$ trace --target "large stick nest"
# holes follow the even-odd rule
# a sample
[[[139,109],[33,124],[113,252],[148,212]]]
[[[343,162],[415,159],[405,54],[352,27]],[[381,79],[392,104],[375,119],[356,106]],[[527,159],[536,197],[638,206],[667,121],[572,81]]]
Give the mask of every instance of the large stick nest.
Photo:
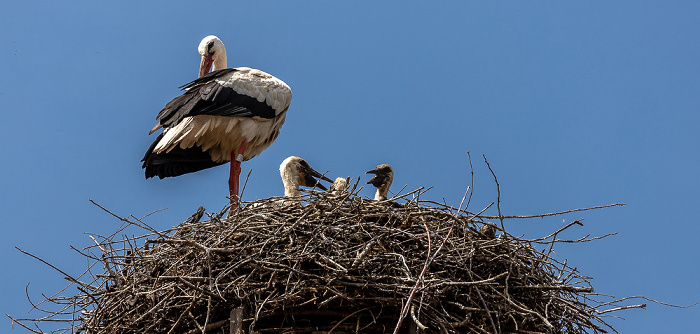
[[[90,284],[68,277],[80,292],[70,297],[46,297],[46,302],[62,305],[62,310],[41,319],[12,319],[22,326],[38,333],[42,331],[25,323],[69,314],[70,332],[101,333],[231,333],[241,328],[247,333],[421,333],[599,333],[611,328],[600,317],[601,307],[612,304],[595,302],[588,298],[595,295],[587,277],[550,256],[558,231],[545,238],[530,240],[514,237],[478,215],[437,203],[419,200],[421,194],[418,190],[389,201],[377,202],[362,198],[351,192],[336,196],[325,193],[313,193],[294,200],[274,198],[249,203],[234,214],[224,219],[225,212],[204,215],[203,209],[181,224],[167,231],[156,231],[137,219],[119,218],[146,231],[144,235],[116,240],[115,236],[93,238],[96,244],[80,252],[91,260]],[[101,274],[91,274],[102,266]]]

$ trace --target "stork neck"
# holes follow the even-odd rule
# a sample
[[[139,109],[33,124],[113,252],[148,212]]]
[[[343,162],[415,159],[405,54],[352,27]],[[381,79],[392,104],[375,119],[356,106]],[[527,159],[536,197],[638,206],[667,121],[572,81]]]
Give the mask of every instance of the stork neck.
[[[301,192],[299,189],[299,184],[297,178],[293,177],[294,173],[286,169],[284,169],[281,174],[284,186],[284,193],[285,197],[301,196]]]
[[[384,187],[379,187],[381,188],[377,188],[374,199],[377,201],[387,200],[387,189]]]
[[[227,58],[226,53],[224,48],[224,51],[219,54],[217,58],[213,61],[212,71],[215,71],[228,68],[227,67]]]
[[[285,187],[285,197],[292,197],[301,196],[302,194],[298,187]]]

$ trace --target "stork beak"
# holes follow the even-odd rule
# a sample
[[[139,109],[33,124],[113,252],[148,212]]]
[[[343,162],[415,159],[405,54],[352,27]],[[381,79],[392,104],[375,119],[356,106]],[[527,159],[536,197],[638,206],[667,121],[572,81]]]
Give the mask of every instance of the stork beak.
[[[210,55],[203,55],[201,58],[200,68],[199,71],[199,75],[198,77],[200,78],[209,73],[211,69],[213,62],[212,56]]]
[[[313,177],[315,177],[328,182],[332,182],[330,179],[318,172],[310,168],[307,169],[305,168],[306,175],[305,175],[304,179],[307,186],[316,187],[322,190],[327,190],[327,188],[320,183],[320,180],[317,180]]]
[[[327,188],[320,183],[320,180],[316,180],[311,174],[306,174],[304,177],[304,179],[306,186],[312,187],[316,187],[322,190],[327,190]]]
[[[368,184],[372,184],[376,186],[377,186],[381,185],[384,181],[384,175],[380,173],[381,172],[376,169],[372,169],[374,170],[367,171],[366,174],[376,174],[370,180],[365,183]]]

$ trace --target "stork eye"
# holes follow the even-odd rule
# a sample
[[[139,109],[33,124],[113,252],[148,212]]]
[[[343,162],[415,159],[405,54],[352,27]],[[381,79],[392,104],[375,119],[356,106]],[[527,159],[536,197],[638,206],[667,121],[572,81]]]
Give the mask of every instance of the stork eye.
[[[214,48],[214,43],[213,41],[211,42],[207,45],[207,49],[208,53],[214,53],[213,46]]]

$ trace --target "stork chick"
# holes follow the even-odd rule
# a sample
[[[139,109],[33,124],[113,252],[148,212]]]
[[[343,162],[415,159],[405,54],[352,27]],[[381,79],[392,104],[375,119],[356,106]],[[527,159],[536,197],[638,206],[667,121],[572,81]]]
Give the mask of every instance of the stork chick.
[[[334,181],[330,187],[330,191],[333,196],[338,196],[347,191],[349,187],[349,178],[347,178],[337,177]]]
[[[480,232],[485,236],[490,239],[492,239],[496,238],[496,224],[489,222],[483,224],[480,228]]]
[[[320,182],[320,180],[316,180],[315,177],[325,181],[332,182],[331,180],[320,173],[311,168],[309,164],[302,158],[295,156],[290,156],[281,163],[280,168],[280,174],[283,181],[285,191],[284,196],[287,197],[301,196],[300,186],[312,187],[316,187],[323,190],[327,190]]]
[[[374,169],[366,172],[366,174],[376,174],[365,184],[371,184],[377,188],[374,199],[378,201],[386,200],[389,189],[393,181],[394,172],[392,167],[387,164],[380,164]]]

